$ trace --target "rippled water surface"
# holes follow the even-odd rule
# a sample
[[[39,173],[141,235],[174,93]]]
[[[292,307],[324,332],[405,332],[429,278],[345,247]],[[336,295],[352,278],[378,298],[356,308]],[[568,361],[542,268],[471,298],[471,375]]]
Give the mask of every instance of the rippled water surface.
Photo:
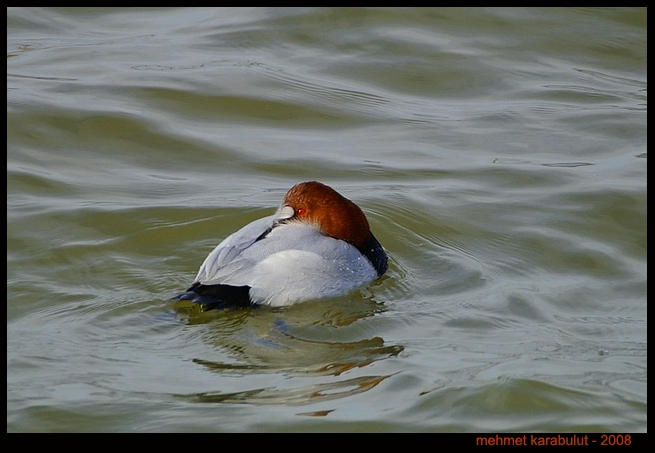
[[[619,432],[647,430],[647,9],[433,9],[7,8],[7,431],[556,431]],[[318,178],[360,204],[391,259],[389,272],[375,284],[342,298],[309,302],[284,309],[201,310],[168,299],[187,287],[207,253],[222,239],[250,220],[273,213],[289,186]]]

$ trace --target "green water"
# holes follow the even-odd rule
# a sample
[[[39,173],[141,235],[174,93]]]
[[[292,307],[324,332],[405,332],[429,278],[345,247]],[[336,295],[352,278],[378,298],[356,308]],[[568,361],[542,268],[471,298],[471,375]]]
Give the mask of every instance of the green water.
[[[191,432],[280,431],[646,432],[647,428],[647,9],[436,8],[353,9],[275,8],[7,8],[7,431]],[[377,283],[340,299],[309,302],[288,308],[207,312],[168,299],[187,287],[207,253],[225,237],[251,220],[271,214],[292,184],[312,178],[327,183],[365,209],[375,234],[391,256],[389,272]]]

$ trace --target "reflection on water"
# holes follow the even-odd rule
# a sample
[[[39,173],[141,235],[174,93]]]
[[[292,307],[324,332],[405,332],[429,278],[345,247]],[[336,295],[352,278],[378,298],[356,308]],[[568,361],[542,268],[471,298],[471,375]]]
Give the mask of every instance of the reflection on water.
[[[365,368],[377,361],[396,356],[404,350],[403,346],[386,344],[379,336],[363,338],[368,333],[358,326],[357,321],[385,312],[384,305],[369,298],[350,296],[306,303],[291,307],[277,308],[262,307],[203,311],[200,305],[178,300],[174,305],[177,312],[190,325],[207,324],[202,340],[217,349],[228,352],[233,361],[216,361],[198,357],[191,360],[207,370],[226,376],[255,375],[263,373],[310,377],[325,376],[335,377],[355,368]],[[238,402],[260,404],[307,404],[344,397],[370,390],[388,376],[363,376],[342,380],[329,379],[324,382],[289,389],[267,387],[234,392],[213,391],[185,395],[191,400],[203,402]]]
[[[358,394],[372,389],[389,376],[363,376],[341,381],[330,381],[305,387],[290,389],[283,389],[271,387],[233,393],[210,392],[182,396],[190,400],[205,403],[235,403],[268,404],[301,405],[317,403],[341,398]]]

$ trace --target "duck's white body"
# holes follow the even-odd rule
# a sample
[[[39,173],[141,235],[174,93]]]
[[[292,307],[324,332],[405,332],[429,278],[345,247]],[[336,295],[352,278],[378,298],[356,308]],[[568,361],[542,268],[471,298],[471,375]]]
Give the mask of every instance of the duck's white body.
[[[230,305],[230,297],[253,304],[284,306],[308,300],[343,295],[378,278],[387,270],[387,257],[382,247],[372,234],[362,210],[329,187],[317,182],[296,184],[287,194],[283,203],[275,214],[252,222],[226,238],[210,253],[202,264],[191,288],[177,298],[188,299],[205,304]]]

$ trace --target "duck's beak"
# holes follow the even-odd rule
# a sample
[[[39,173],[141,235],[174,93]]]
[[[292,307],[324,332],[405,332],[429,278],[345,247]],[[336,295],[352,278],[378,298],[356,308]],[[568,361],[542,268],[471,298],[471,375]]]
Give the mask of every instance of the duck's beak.
[[[294,210],[291,206],[287,205],[282,205],[278,210],[275,215],[276,221],[284,221],[289,219],[295,215],[295,211]]]

